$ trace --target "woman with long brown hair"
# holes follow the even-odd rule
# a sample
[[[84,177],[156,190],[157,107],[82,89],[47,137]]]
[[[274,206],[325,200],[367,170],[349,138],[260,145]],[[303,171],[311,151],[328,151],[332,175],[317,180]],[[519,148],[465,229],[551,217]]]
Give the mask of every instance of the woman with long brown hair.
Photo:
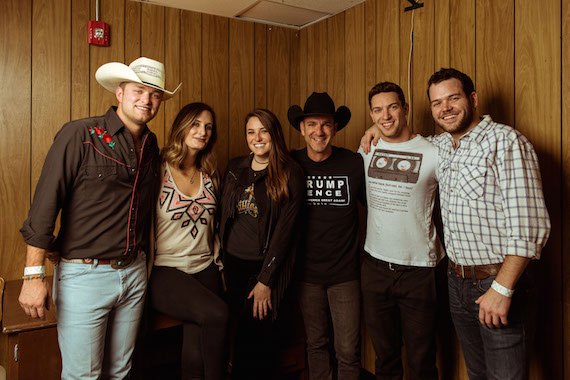
[[[232,379],[270,379],[275,366],[272,320],[276,317],[277,308],[291,279],[294,259],[293,246],[297,220],[304,198],[304,176],[300,168],[289,155],[280,123],[274,114],[264,109],[257,109],[246,116],[245,137],[252,154],[232,160],[228,165],[224,178],[221,206],[220,235],[224,252],[224,267],[231,317],[237,322],[232,364]]]
[[[218,244],[214,234],[215,214],[217,206],[218,184],[215,159],[212,150],[217,137],[215,115],[212,109],[204,103],[191,103],[181,109],[173,124],[166,144],[160,153],[163,162],[161,187],[158,200],[155,226],[156,236],[154,263],[149,288],[152,306],[158,311],[183,321],[183,340],[181,360],[183,379],[195,379],[216,380],[225,378],[227,364],[225,360],[228,313],[227,306],[220,296],[222,292]]]

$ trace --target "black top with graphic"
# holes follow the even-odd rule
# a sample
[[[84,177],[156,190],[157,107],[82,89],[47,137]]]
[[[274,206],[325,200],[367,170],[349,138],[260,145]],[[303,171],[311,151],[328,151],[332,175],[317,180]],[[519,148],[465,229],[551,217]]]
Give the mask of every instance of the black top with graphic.
[[[226,246],[232,249],[229,253],[244,260],[262,260],[265,258],[259,255],[258,220],[258,208],[255,194],[254,177],[263,172],[263,171],[256,172],[249,168],[251,185],[247,187],[240,196],[236,205],[236,210],[234,221],[231,225],[228,232]]]
[[[365,187],[363,161],[360,155],[343,148],[333,147],[332,155],[323,162],[315,162],[308,158],[306,148],[291,153],[304,170],[306,179],[306,197],[302,229],[303,235],[299,250],[300,260],[303,266],[303,281],[316,284],[334,284],[359,279],[358,209],[356,200],[365,205]]]

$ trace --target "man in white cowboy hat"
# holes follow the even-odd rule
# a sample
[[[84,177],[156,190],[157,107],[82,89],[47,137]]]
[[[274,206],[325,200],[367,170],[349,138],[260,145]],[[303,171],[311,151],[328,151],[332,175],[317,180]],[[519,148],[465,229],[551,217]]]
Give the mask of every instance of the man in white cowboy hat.
[[[359,347],[360,325],[360,307],[358,217],[357,200],[365,204],[363,161],[361,156],[344,148],[333,147],[332,143],[336,133],[347,125],[351,115],[348,107],[342,106],[335,110],[334,102],[327,93],[313,93],[307,100],[303,110],[297,105],[291,107],[288,112],[289,121],[305,138],[306,148],[291,153],[304,170],[306,178],[306,203],[303,230],[304,238],[299,249],[302,272],[299,297],[307,338],[309,373],[311,379],[320,380],[332,379],[332,370],[329,354],[329,315],[332,322],[334,336],[334,347],[338,364],[338,378],[343,380],[358,379],[360,375],[360,352]]]
[[[26,264],[19,301],[27,315],[43,319],[48,298],[48,286],[45,281],[45,257],[48,252],[57,251],[59,256],[54,275],[53,295],[58,321],[58,337],[62,358],[62,379],[126,378],[130,371],[132,354],[142,311],[147,280],[145,257],[147,249],[151,216],[154,205],[159,159],[156,137],[146,125],[157,113],[161,102],[175,94],[164,89],[164,64],[141,56],[128,66],[115,62],[102,65],[95,74],[97,81],[106,89],[115,93],[118,103],[104,115],[69,122],[58,132],[46,158],[29,213],[21,231],[27,246]],[[56,217],[61,210],[61,225],[57,238],[53,236]]]

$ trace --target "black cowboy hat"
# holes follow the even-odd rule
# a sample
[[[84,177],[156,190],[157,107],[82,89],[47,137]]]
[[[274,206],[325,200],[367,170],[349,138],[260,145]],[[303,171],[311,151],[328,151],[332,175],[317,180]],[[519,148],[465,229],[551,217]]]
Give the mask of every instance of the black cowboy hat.
[[[305,117],[312,116],[333,116],[335,122],[338,126],[336,131],[339,131],[347,125],[351,117],[351,111],[345,106],[341,106],[335,111],[335,106],[333,101],[329,95],[325,92],[319,93],[314,91],[307,99],[303,109],[298,105],[294,105],[289,108],[287,115],[291,124],[295,129],[300,130],[300,123]]]

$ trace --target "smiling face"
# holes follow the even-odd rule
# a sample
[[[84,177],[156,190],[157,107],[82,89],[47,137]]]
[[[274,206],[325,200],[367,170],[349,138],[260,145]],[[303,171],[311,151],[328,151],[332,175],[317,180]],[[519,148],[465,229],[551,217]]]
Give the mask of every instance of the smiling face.
[[[378,128],[384,141],[391,143],[403,142],[409,140],[411,134],[407,126],[408,104],[401,105],[397,92],[382,92],[373,96],[371,100],[371,108],[370,115],[373,121]]]
[[[137,127],[142,128],[151,120],[156,116],[162,101],[163,92],[152,87],[133,82],[129,82],[117,87],[116,91],[116,95],[118,102],[117,114],[127,127]]]
[[[207,146],[213,131],[213,117],[209,111],[205,110],[200,113],[192,123],[189,129],[185,138],[184,142],[190,151],[198,152],[206,148]]]
[[[269,155],[272,149],[271,136],[269,132],[257,117],[250,117],[246,124],[246,140],[249,148],[258,162],[265,162],[269,160]]]
[[[334,122],[333,116],[309,116],[300,122],[300,130],[305,139],[307,146],[307,153],[310,159],[318,162],[327,159],[332,153],[332,142],[337,130],[337,126]]]
[[[450,133],[456,141],[464,134],[479,123],[475,114],[478,103],[478,95],[474,92],[468,95],[464,91],[461,82],[455,78],[451,78],[431,85],[429,89],[429,95],[432,114],[434,121],[445,131]]]

